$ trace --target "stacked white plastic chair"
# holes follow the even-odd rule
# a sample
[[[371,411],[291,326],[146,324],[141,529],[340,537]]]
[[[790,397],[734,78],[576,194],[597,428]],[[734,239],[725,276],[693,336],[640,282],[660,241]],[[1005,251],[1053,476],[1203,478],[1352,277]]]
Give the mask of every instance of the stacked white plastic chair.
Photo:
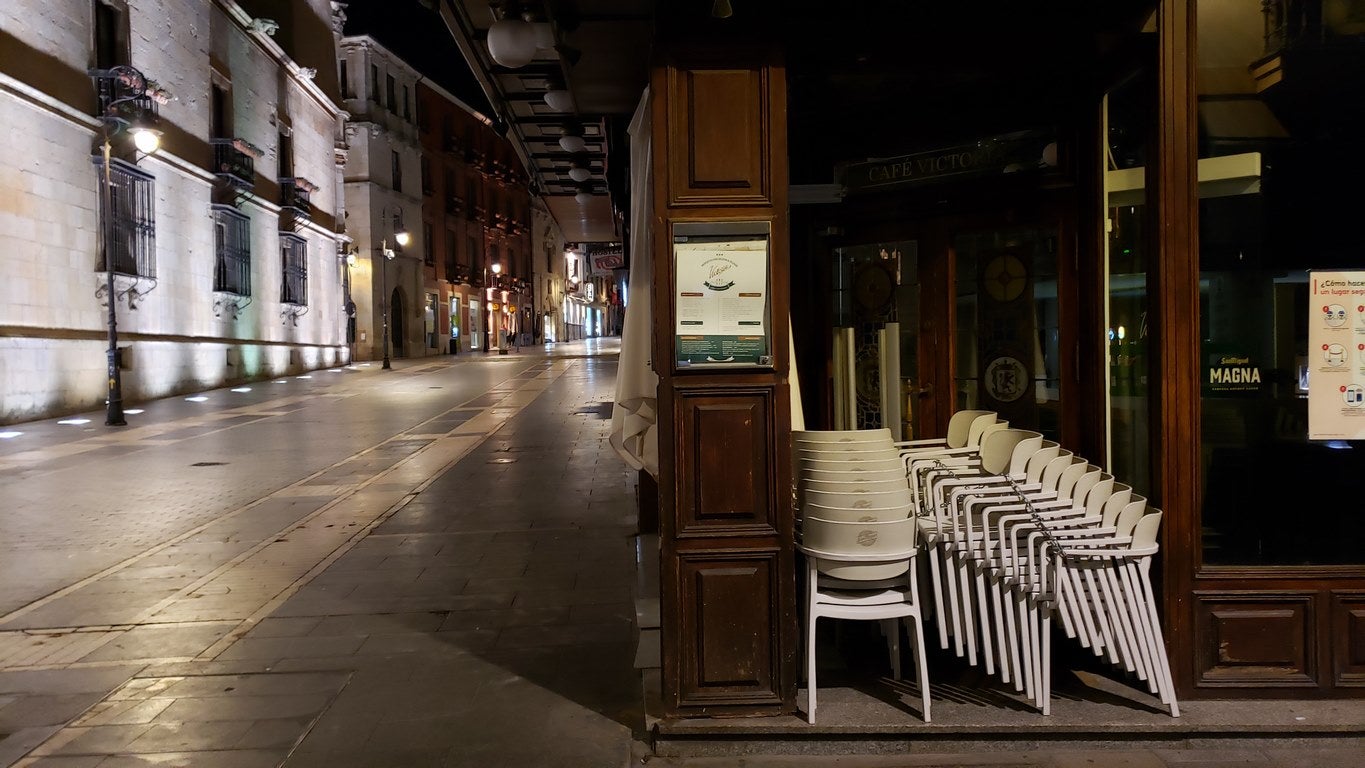
[[[800,549],[807,558],[807,582],[805,648],[808,691],[807,717],[813,724],[817,707],[816,624],[821,617],[879,621],[886,637],[893,677],[900,677],[899,623],[904,622],[909,632],[925,722],[931,719],[930,691],[915,561],[918,551],[918,520],[899,454],[887,430],[861,432],[796,432],[792,435],[797,501],[802,516]]]
[[[1179,715],[1150,581],[1150,561],[1155,552],[1160,515],[1123,484],[1036,434],[1009,429],[985,433],[979,454],[907,455],[906,464],[933,572],[935,614],[944,648],[952,636],[954,651],[975,665],[980,657],[985,668],[1026,693],[1045,714],[1050,712],[1050,633],[1053,614],[1061,618],[1066,634],[1146,682],[1175,717]]]

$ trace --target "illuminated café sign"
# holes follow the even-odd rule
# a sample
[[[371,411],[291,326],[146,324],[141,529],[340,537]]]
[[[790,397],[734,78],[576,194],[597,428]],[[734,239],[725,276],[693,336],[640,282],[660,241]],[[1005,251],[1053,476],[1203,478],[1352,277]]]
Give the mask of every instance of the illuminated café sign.
[[[619,248],[605,251],[594,252],[592,257],[594,268],[597,272],[609,272],[614,269],[625,267],[623,250]]]
[[[1056,145],[1049,135],[1037,132],[1024,132],[984,139],[975,143],[845,165],[839,169],[839,180],[847,193],[912,186],[925,183],[1054,167],[1057,163]]]

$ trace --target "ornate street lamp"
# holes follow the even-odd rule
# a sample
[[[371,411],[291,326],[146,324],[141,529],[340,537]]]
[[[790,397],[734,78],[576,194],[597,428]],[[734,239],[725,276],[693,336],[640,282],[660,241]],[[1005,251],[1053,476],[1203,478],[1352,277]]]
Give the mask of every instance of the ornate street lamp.
[[[160,132],[154,128],[155,120],[147,78],[138,70],[130,66],[119,65],[106,70],[92,70],[88,73],[97,81],[101,105],[99,117],[102,129],[100,201],[102,217],[98,244],[106,275],[105,291],[108,303],[107,324],[107,397],[106,426],[125,426],[121,387],[121,375],[118,348],[114,253],[110,245],[113,235],[111,153],[111,138],[122,132],[130,133],[137,150],[146,156],[159,148]]]

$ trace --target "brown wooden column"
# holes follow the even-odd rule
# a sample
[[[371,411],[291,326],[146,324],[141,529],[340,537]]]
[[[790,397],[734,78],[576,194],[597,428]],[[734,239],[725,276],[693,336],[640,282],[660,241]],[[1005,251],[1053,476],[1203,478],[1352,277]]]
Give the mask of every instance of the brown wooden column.
[[[1159,119],[1155,168],[1156,216],[1157,257],[1153,277],[1157,346],[1156,386],[1151,391],[1157,395],[1153,466],[1159,506],[1164,510],[1162,544],[1166,635],[1175,683],[1182,695],[1190,695],[1194,674],[1192,589],[1199,540],[1200,414],[1198,198],[1195,177],[1197,147],[1194,32],[1195,28],[1195,0],[1163,0],[1159,12]]]
[[[788,359],[789,267],[787,197],[785,73],[777,53],[749,45],[698,47],[694,41],[665,43],[651,75],[654,188],[654,361],[660,376],[659,406],[662,663],[664,707],[669,715],[774,714],[795,710],[795,582],[790,484]],[[679,370],[674,366],[673,226],[679,222],[767,221],[771,228],[770,281],[773,369]]]

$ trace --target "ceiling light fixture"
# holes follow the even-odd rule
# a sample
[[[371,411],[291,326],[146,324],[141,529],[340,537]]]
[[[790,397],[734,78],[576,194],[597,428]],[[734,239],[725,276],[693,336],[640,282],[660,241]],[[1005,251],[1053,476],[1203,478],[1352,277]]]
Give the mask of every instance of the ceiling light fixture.
[[[587,168],[580,164],[575,163],[568,172],[569,177],[576,182],[586,182],[591,176],[591,171]]]
[[[712,17],[724,19],[732,16],[733,11],[729,0],[714,0],[711,12]]]
[[[549,108],[557,112],[569,112],[573,110],[573,103],[572,96],[568,90],[561,89],[547,91],[544,96],[545,102]]]
[[[537,32],[532,24],[518,17],[512,16],[494,22],[488,31],[487,40],[490,55],[497,64],[514,69],[522,67],[530,63],[537,51]]]
[[[558,143],[564,151],[572,153],[578,153],[586,151],[586,144],[582,136],[566,135],[560,138]]]
[[[581,205],[585,205],[593,200],[594,196],[590,190],[583,188],[575,194],[575,201]]]

